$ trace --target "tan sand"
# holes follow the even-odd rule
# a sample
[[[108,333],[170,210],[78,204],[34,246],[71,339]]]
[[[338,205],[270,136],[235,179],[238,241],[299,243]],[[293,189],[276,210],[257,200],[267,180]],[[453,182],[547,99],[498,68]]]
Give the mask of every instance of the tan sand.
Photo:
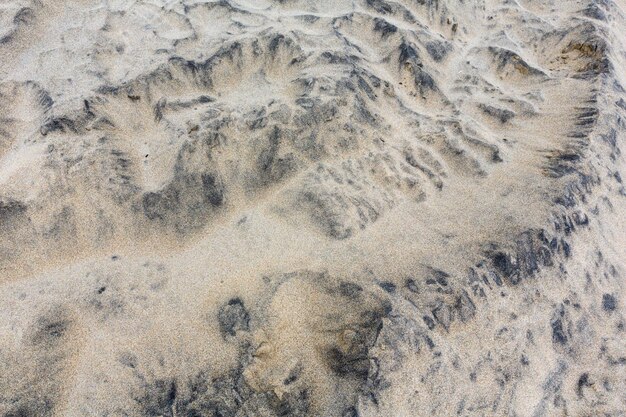
[[[49,416],[340,416],[626,416],[626,200],[624,160],[620,150],[626,131],[625,1],[621,0],[319,0],[132,1],[128,0],[8,0],[0,4],[0,417]]]

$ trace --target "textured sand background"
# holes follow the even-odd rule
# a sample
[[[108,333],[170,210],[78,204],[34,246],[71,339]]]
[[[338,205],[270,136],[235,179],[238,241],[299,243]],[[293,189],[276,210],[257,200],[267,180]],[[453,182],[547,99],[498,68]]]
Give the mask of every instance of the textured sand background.
[[[626,133],[626,3],[622,0],[181,0],[3,0],[0,4],[0,417],[52,416],[343,416],[626,416],[626,195],[622,146]]]

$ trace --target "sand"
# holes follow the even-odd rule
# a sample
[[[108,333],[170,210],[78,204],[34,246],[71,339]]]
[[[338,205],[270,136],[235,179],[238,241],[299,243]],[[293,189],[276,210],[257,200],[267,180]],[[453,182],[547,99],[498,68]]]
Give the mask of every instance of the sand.
[[[255,0],[149,0],[7,0],[0,4],[0,416],[234,416],[406,417],[423,416],[626,416],[626,216],[625,161],[620,149],[626,133],[626,3],[622,0]]]

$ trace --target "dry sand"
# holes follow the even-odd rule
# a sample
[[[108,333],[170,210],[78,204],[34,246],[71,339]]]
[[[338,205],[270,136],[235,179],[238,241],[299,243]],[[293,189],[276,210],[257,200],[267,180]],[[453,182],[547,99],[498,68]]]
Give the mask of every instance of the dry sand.
[[[626,170],[620,149],[626,134],[626,1],[622,0],[75,0],[5,0],[0,3],[0,417],[61,416],[251,416],[390,417],[439,416],[626,416]]]

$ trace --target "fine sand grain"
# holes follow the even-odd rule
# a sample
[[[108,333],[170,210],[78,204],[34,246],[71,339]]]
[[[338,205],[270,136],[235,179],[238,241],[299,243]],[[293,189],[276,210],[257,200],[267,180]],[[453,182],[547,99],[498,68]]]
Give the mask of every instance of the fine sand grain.
[[[621,150],[626,131],[626,2],[619,0],[5,0],[0,3],[0,417],[123,416],[215,417],[626,416],[626,166]]]

